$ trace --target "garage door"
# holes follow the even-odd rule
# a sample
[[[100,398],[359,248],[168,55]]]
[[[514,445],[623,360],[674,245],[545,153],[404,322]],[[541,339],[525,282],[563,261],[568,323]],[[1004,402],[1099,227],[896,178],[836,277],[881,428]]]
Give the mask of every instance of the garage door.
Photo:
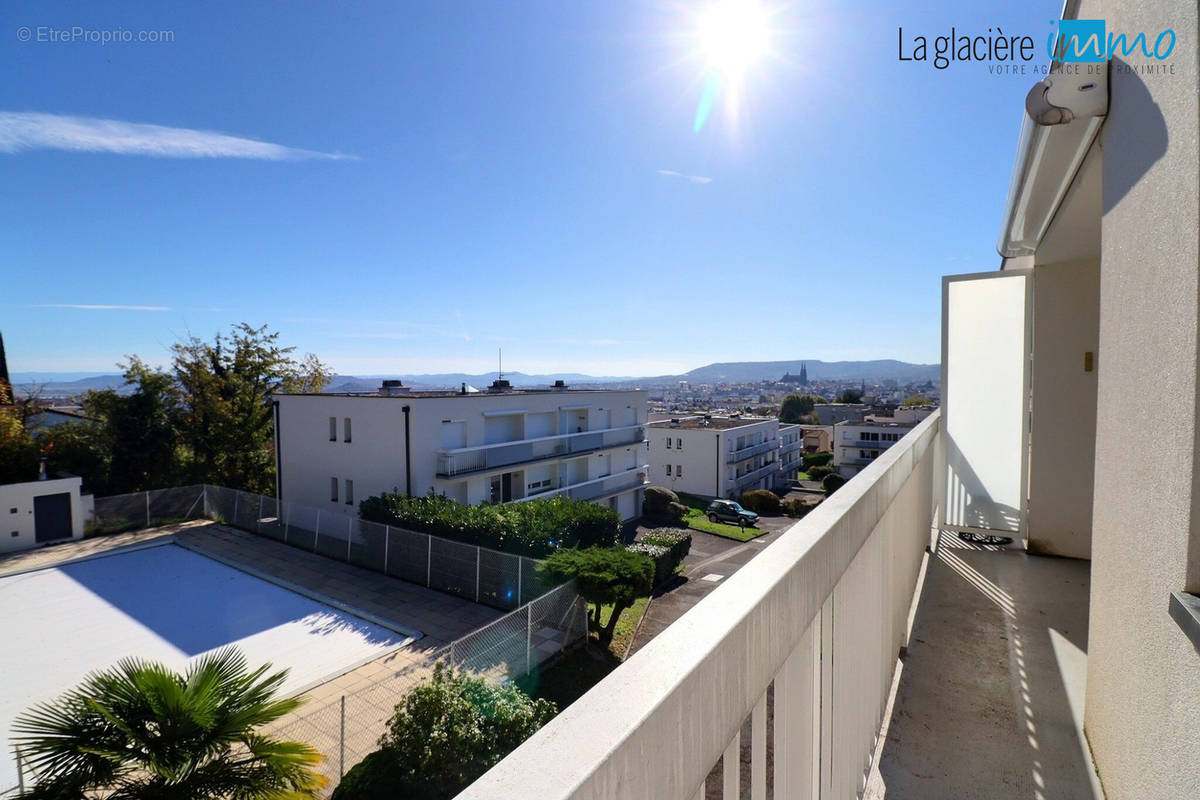
[[[35,541],[42,542],[72,537],[71,496],[68,492],[59,494],[38,496],[34,498]]]

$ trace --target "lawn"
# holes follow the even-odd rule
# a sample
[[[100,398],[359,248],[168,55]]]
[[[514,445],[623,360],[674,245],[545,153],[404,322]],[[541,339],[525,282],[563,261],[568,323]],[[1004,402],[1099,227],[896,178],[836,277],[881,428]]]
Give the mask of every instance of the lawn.
[[[702,498],[684,493],[679,493],[680,502],[688,507],[688,511],[685,515],[685,520],[690,528],[743,542],[751,540],[767,533],[767,531],[752,527],[743,528],[735,525],[709,521],[705,516],[705,512],[708,506],[708,502]]]
[[[570,651],[544,671],[538,670],[528,676],[520,676],[515,681],[520,688],[534,698],[543,698],[555,702],[560,711],[576,700],[620,664],[650,599],[642,598],[624,611],[616,627],[612,644],[606,649],[600,647],[595,634],[589,634],[587,645]],[[611,612],[611,606],[603,606],[601,622],[606,623]]]

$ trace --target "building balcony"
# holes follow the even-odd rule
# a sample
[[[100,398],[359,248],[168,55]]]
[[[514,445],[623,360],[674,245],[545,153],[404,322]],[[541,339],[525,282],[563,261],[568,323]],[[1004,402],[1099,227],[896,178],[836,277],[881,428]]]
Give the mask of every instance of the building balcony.
[[[746,460],[771,451],[778,448],[778,440],[770,440],[759,444],[749,446],[727,453],[726,463],[735,463]]]
[[[553,460],[643,442],[646,435],[643,424],[608,429],[526,439],[516,441],[437,451],[437,476],[443,478],[449,478],[546,460]]]
[[[884,450],[897,443],[893,441],[882,441],[859,439],[857,440],[844,440],[838,443],[839,446],[852,448]]]
[[[781,455],[801,450],[804,444],[802,437],[796,440],[785,444],[781,444],[779,451]]]
[[[619,494],[639,488],[647,484],[646,477],[649,465],[643,464],[618,472],[569,485],[543,491],[515,500],[519,502],[562,495],[576,500],[595,500]]]
[[[1099,798],[1078,723],[1086,643],[1088,565],[934,537],[942,433],[940,412],[933,414],[845,486],[791,528],[459,796],[460,800],[601,800],[707,800],[742,798],[956,798],[968,796]],[[980,757],[964,757],[977,746]]]
[[[734,487],[739,490],[757,482],[763,478],[775,474],[779,469],[779,463],[773,461],[760,468],[746,473],[733,479]]]

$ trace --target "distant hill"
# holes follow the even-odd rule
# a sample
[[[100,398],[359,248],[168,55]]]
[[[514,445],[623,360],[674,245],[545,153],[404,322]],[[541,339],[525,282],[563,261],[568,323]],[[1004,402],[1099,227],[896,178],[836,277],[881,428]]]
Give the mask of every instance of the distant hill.
[[[887,359],[886,360],[825,362],[819,360],[715,363],[692,370],[682,375],[679,379],[702,383],[727,382],[749,382],[761,380],[777,380],[786,373],[799,374],[802,365],[806,365],[807,375],[810,380],[881,380],[892,379],[902,382],[921,382],[929,380],[940,380],[940,364],[917,364]]]
[[[940,380],[940,364],[916,364],[894,360],[846,361],[795,360],[790,361],[740,362],[716,363],[694,369],[684,374],[647,377],[623,376],[593,376],[577,373],[527,374],[519,372],[504,373],[514,387],[549,386],[559,379],[574,387],[589,385],[653,385],[685,380],[695,383],[732,383],[777,380],[786,373],[798,374],[803,363],[811,380],[878,381],[888,379],[906,383]],[[490,385],[498,373],[491,372],[479,374],[451,373],[349,376],[333,375],[326,387],[326,392],[370,392],[378,389],[383,379],[397,378],[413,389],[457,389],[464,383],[482,389]],[[89,375],[85,373],[27,373],[12,373],[11,378],[17,392],[23,394],[36,390],[47,396],[73,396],[90,390],[121,389],[125,381],[120,374]]]

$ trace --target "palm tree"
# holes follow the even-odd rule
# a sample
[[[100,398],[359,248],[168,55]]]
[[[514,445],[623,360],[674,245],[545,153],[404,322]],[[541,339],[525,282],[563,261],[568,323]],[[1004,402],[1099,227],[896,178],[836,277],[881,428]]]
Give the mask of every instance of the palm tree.
[[[214,800],[221,797],[242,800],[276,800],[313,797],[326,780],[313,769],[322,756],[303,743],[275,740],[256,731],[299,707],[300,698],[275,699],[287,670],[267,675],[268,664],[249,672],[243,655],[231,647],[198,658],[182,675],[156,663],[127,658],[108,670],[93,673],[79,686],[54,701],[33,706],[13,724],[17,747],[36,777],[36,785],[21,796],[32,800],[102,798],[109,800]]]

